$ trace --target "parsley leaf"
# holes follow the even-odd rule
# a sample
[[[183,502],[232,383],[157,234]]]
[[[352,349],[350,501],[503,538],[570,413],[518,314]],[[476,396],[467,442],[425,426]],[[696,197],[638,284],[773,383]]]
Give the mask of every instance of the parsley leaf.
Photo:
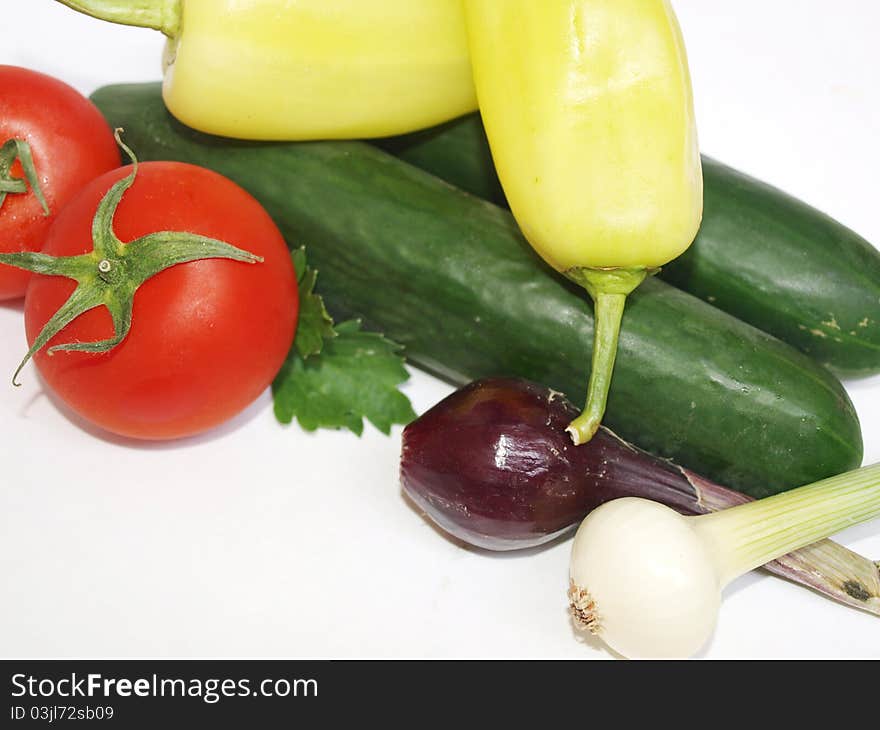
[[[334,327],[320,297],[313,291],[317,273],[307,267],[304,252],[302,248],[293,255],[300,282],[300,317],[294,346],[273,385],[275,418],[288,425],[295,417],[306,431],[313,431],[319,428],[347,428],[358,435],[362,434],[364,416],[386,435],[393,424],[406,424],[416,417],[408,398],[396,387],[409,378],[403,363],[400,346],[377,333],[362,331],[360,322],[356,320],[347,321]]]
[[[294,267],[298,275],[299,311],[297,328],[294,345],[300,356],[304,358],[320,353],[325,340],[336,336],[333,326],[333,321],[326,309],[321,297],[313,292],[318,274],[315,270],[308,267],[306,258],[305,249],[301,247],[293,252]]]

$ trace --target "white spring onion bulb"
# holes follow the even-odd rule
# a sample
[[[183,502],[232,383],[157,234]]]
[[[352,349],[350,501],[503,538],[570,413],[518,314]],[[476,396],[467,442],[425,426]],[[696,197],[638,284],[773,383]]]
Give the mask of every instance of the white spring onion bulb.
[[[574,620],[603,640],[610,648],[629,658],[689,657],[701,649],[713,633],[724,587],[733,579],[776,558],[827,537],[847,527],[880,515],[880,463],[770,497],[706,515],[685,517],[659,503],[639,498],[622,498],[608,502],[590,513],[578,528],[572,548],[569,597]]]

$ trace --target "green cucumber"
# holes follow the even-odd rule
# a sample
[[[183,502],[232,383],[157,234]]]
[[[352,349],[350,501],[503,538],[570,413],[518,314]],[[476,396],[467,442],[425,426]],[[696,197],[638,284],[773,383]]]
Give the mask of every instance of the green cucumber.
[[[783,340],[844,376],[864,376],[880,372],[880,253],[869,242],[826,215],[779,190],[704,156],[704,214],[702,226],[694,244],[680,257],[663,268],[660,275],[666,281]],[[503,203],[504,197],[492,164],[488,144],[478,115],[473,114],[432,129],[377,142],[381,147],[467,191],[491,201]]]
[[[529,248],[508,211],[463,192],[369,144],[359,142],[259,143],[228,140],[196,133],[175,121],[163,107],[158,84],[104,87],[91,97],[114,127],[124,127],[124,137],[141,159],[177,160],[210,167],[240,183],[266,207],[292,246],[306,245],[311,263],[320,271],[319,288],[334,317],[359,317],[405,346],[409,362],[458,384],[486,375],[519,375],[544,383],[578,401],[585,391],[593,327],[591,307],[583,292],[545,266]],[[853,468],[862,460],[860,424],[844,389],[827,370],[778,340],[658,280],[650,280],[631,298],[625,318],[606,422],[624,438],[721,482],[759,497]]]

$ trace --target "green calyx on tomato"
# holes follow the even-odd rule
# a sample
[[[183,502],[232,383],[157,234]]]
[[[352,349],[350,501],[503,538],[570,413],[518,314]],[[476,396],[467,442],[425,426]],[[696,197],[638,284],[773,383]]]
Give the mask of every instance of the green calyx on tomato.
[[[0,206],[1,208],[8,194],[17,194],[26,193],[28,184],[41,204],[45,216],[49,216],[49,209],[41,188],[33,161],[29,144],[24,140],[12,138],[6,141],[0,148]],[[11,170],[17,159],[20,163],[27,181],[12,176]]]
[[[28,360],[66,326],[83,313],[103,305],[111,315],[114,331],[114,337],[94,342],[74,342],[54,345],[46,352],[69,351],[100,353],[110,351],[125,339],[131,328],[134,295],[140,286],[160,272],[178,264],[212,258],[222,258],[252,264],[262,262],[263,258],[219,240],[187,232],[163,231],[148,234],[128,243],[119,240],[113,230],[114,214],[124,194],[133,184],[137,174],[138,162],[133,152],[122,142],[117,128],[116,140],[132,160],[132,173],[114,184],[102,199],[92,222],[93,251],[81,255],[56,257],[40,253],[28,252],[0,254],[0,262],[43,275],[67,277],[76,281],[78,285],[70,296],[43,327],[13,375],[13,385]]]

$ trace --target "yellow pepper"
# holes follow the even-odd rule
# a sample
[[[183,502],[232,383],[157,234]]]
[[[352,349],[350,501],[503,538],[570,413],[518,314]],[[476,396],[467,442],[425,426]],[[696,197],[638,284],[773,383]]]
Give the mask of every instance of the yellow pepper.
[[[585,411],[568,427],[575,444],[588,441],[597,430],[605,409],[626,296],[659,267],[682,253],[693,241],[702,217],[702,179],[688,63],[678,23],[668,0],[465,0],[467,31],[477,93],[496,168],[514,216],[530,244],[552,266],[585,288],[593,298],[596,316],[592,365]]]
[[[171,113],[188,126],[214,134],[238,138],[295,140],[389,136],[433,125],[477,109],[460,0],[172,0],[58,0],[64,4],[92,16],[119,23],[154,28],[166,34],[164,98]]]

